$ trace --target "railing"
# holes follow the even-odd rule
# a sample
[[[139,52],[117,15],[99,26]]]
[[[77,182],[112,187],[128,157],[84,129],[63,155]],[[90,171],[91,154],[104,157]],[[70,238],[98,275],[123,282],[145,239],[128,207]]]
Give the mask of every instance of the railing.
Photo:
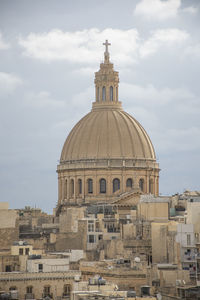
[[[25,295],[25,299],[27,300],[31,299],[35,299],[35,297],[33,293],[26,293]]]
[[[43,293],[42,296],[43,298],[48,297],[53,298],[53,293]]]
[[[70,293],[63,293],[62,298],[62,299],[66,299],[66,300],[70,299]]]

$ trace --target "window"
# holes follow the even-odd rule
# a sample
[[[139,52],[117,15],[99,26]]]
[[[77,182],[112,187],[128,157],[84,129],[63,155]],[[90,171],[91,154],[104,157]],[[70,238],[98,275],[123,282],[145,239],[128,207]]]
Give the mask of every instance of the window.
[[[113,101],[113,88],[114,87],[110,86],[110,101]]]
[[[116,177],[113,181],[113,193],[120,189],[120,180],[117,178]]]
[[[25,248],[25,255],[29,255],[29,248]]]
[[[16,290],[18,289],[14,286],[13,286],[9,288],[10,291],[15,290]]]
[[[100,193],[106,193],[106,180],[104,179],[100,179]]]
[[[105,101],[106,101],[106,90],[105,85],[102,89],[102,100]]]
[[[191,235],[189,234],[187,234],[187,246],[190,246],[191,244]]]
[[[94,235],[88,235],[88,243],[95,243],[96,241],[96,236]]]
[[[149,181],[149,193],[153,194],[153,180],[151,178]]]
[[[33,293],[33,287],[31,286],[27,286],[26,289],[26,293]]]
[[[144,179],[140,179],[139,182],[139,187],[141,191],[144,191]]]
[[[131,188],[133,187],[133,182],[131,178],[128,178],[126,182],[126,187]]]
[[[11,265],[6,265],[5,270],[5,272],[11,272]]]
[[[88,193],[93,193],[93,183],[92,179],[88,179]]]
[[[24,249],[23,248],[19,248],[19,255],[23,255],[24,251],[23,252]]]
[[[74,194],[74,179],[71,179],[70,184],[70,193],[72,197]]]
[[[44,296],[48,296],[50,294],[51,290],[50,291],[50,286],[44,286],[44,291],[43,289]]]
[[[118,101],[118,87],[116,87],[116,101]]]
[[[89,219],[88,224],[88,232],[94,232],[94,221],[91,220],[91,222]]]
[[[43,272],[43,264],[38,264],[38,270],[39,272]]]
[[[63,288],[63,296],[68,296],[70,294],[71,290],[71,285],[67,284],[65,284]]]
[[[79,194],[82,194],[82,180],[80,179],[78,179],[78,188]]]

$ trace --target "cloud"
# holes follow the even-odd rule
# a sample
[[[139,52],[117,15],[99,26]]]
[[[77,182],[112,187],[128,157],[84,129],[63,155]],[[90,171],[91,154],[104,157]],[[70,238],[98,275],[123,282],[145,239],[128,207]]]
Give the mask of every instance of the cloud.
[[[135,99],[131,101],[135,101],[141,106],[147,106],[145,107],[151,106],[153,107],[158,106],[162,107],[170,104],[175,101],[181,101],[182,104],[183,102],[184,101],[193,100],[195,99],[195,95],[185,88],[174,88],[174,89],[167,87],[159,89],[154,86],[155,85],[150,84],[143,86],[125,83],[121,83],[120,88],[123,94],[123,97],[130,99]]]
[[[176,45],[186,40],[189,35],[186,31],[174,28],[156,30],[150,33],[150,37],[145,40],[141,37],[136,29],[122,30],[109,28],[102,31],[96,28],[92,28],[87,30],[72,32],[64,32],[60,30],[53,30],[47,33],[42,33],[38,34],[32,33],[25,38],[20,37],[19,43],[24,49],[23,54],[29,57],[40,60],[45,62],[58,61],[64,60],[74,65],[78,65],[82,64],[87,65],[87,68],[91,68],[91,65],[95,65],[99,62],[99,57],[102,57],[102,47],[99,47],[105,39],[110,39],[112,44],[111,53],[111,60],[117,61],[119,65],[128,66],[131,64],[138,62],[138,60],[153,54],[163,45]],[[84,68],[81,69],[84,73]]]
[[[0,50],[4,50],[10,48],[10,45],[3,40],[2,34],[0,31]]]
[[[49,32],[37,34],[31,33],[25,38],[19,37],[19,45],[24,48],[23,54],[30,57],[42,60],[47,62],[52,61],[58,61],[65,60],[72,63],[81,64],[83,63],[90,64],[98,63],[100,57],[102,57],[102,42],[106,39],[112,40],[112,58],[119,60],[125,63],[134,59],[133,55],[130,55],[131,52],[134,53],[138,46],[137,39],[138,41],[138,33],[136,29],[132,29],[124,31],[122,30],[109,28],[102,31],[96,28],[92,28],[87,30],[72,32],[66,32],[56,29]]]
[[[187,7],[181,10],[184,12],[189,13],[193,15],[197,13],[198,12],[198,8],[193,6],[189,6],[191,7]]]
[[[161,46],[165,45],[170,46],[174,45],[177,46],[177,42],[179,44],[187,40],[189,36],[189,34],[185,31],[179,29],[173,28],[169,28],[171,29],[164,29],[156,30],[152,32],[152,36],[144,42],[141,46],[139,50],[140,56],[143,58],[148,56],[156,52]]]
[[[12,93],[17,87],[23,84],[23,82],[21,78],[16,75],[10,73],[0,72],[0,94],[8,93]]]
[[[134,15],[140,17],[144,17],[147,19],[154,19],[162,21],[167,19],[176,17],[178,13],[178,9],[180,8],[181,4],[181,0],[169,0],[165,1],[159,0],[141,0],[136,6],[134,11]]]
[[[30,106],[32,106],[36,108],[45,108],[46,110],[47,106],[49,108],[60,108],[64,106],[65,106],[65,102],[63,101],[56,100],[52,98],[49,92],[45,91],[42,91],[38,93],[33,93],[33,92],[26,95],[26,104]]]
[[[168,153],[168,151],[175,153],[188,152],[200,150],[200,142],[198,138],[197,138],[200,134],[200,128],[192,126],[188,128],[167,128],[164,135],[160,132],[159,132],[157,137],[159,141],[158,148],[159,146],[159,152],[162,153]]]
[[[200,43],[198,43],[196,44],[190,45],[186,47],[183,53],[183,56],[189,56],[190,58],[194,58],[192,57],[197,58],[195,57],[200,58]]]
[[[155,145],[158,152],[163,155],[168,155],[171,153],[187,151],[191,151],[196,149],[200,149],[200,141],[197,137],[199,136],[200,132],[199,114],[200,108],[200,104],[198,96],[193,93],[185,87],[175,88],[163,87],[165,88],[158,88],[152,84],[147,86],[129,84],[121,82],[120,88],[123,101],[124,107],[126,104],[126,110],[132,114],[144,127],[153,139]]]

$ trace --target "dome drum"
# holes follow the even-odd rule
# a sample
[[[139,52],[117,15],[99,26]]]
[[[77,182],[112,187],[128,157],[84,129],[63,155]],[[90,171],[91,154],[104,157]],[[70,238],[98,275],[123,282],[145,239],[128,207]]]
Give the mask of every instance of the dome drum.
[[[92,170],[87,169],[83,170],[76,170],[78,171],[72,170],[66,172],[62,172],[58,174],[59,188],[59,204],[66,203],[64,204],[77,203],[81,204],[86,203],[93,203],[104,202],[111,203],[119,198],[119,196],[125,194],[133,192],[140,193],[145,193],[158,194],[158,183],[159,179],[157,170],[140,170],[134,171],[131,169],[108,169]],[[101,187],[102,180],[105,184],[103,191],[102,192]]]

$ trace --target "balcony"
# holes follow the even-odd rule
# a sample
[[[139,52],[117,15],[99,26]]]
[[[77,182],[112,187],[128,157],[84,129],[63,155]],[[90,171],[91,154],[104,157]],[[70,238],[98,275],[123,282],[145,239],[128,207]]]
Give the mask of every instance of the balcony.
[[[184,255],[183,260],[183,262],[191,263],[195,263],[196,262],[195,255]]]
[[[63,293],[62,298],[64,300],[70,300],[70,293]]]
[[[44,298],[48,297],[52,299],[53,299],[53,293],[43,293],[42,296],[42,298]]]
[[[25,295],[25,299],[27,300],[31,300],[35,299],[35,297],[33,293],[26,293]]]

